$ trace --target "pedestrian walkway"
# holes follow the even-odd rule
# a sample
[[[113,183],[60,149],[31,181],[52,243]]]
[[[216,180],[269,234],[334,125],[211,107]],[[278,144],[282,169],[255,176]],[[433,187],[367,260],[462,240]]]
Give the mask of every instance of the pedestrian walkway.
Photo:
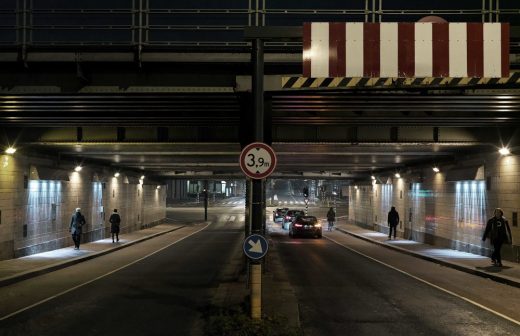
[[[360,227],[346,222],[345,218],[339,218],[336,224],[336,230],[376,244],[430,261],[465,272],[484,277],[516,287],[520,287],[520,264],[502,260],[503,267],[497,267],[492,265],[489,257],[434,246],[400,238],[389,240],[387,234],[366,229]],[[508,245],[504,245],[503,249],[511,247]]]
[[[111,238],[81,244],[80,250],[76,250],[71,246],[60,249],[19,258],[0,261],[0,286],[4,286],[88,260],[155,237],[181,228],[186,226],[178,223],[162,224],[149,228],[120,235],[120,242],[112,243]],[[485,277],[520,288],[520,264],[503,260],[504,267],[498,267],[492,266],[488,257],[463,252],[445,248],[441,248],[404,239],[389,240],[387,234],[366,229],[348,223],[341,217],[336,224],[336,230],[376,244],[427,260],[473,274]],[[270,227],[270,232],[277,229],[274,227]]]
[[[112,243],[112,239],[108,238],[82,244],[79,250],[75,250],[74,245],[56,250],[31,255],[19,258],[0,261],[0,286],[5,286],[20,281],[76,264],[135,244],[179,229],[186,225],[175,223],[168,223],[166,224],[161,224],[145,229],[119,235],[120,240],[116,243]]]

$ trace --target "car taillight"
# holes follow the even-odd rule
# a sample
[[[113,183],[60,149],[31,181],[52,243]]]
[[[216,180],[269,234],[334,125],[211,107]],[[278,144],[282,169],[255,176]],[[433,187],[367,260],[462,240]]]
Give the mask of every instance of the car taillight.
[[[292,218],[289,216],[284,217],[287,219],[288,219]]]
[[[300,224],[295,224],[295,227],[301,227],[304,225]]]

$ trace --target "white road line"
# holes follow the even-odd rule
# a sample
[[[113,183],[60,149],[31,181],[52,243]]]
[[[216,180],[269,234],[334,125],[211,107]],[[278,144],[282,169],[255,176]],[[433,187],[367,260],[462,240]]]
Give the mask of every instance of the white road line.
[[[329,237],[323,236],[327,239],[355,253],[378,263],[395,270],[403,274],[415,279],[439,290],[461,299],[476,306],[496,315],[520,326],[520,322],[499,312],[495,311],[472,300],[449,290],[436,285],[432,283],[420,278],[400,269],[376,259],[344,245],[337,241]]]
[[[13,316],[35,307],[46,302],[70,292],[112,274],[132,265],[153,255],[193,235],[207,228],[211,224],[206,224],[203,228],[164,247],[132,262],[118,268],[112,271],[81,284],[47,298],[38,302],[18,310],[14,312],[4,316],[0,318],[0,321],[7,319]]]

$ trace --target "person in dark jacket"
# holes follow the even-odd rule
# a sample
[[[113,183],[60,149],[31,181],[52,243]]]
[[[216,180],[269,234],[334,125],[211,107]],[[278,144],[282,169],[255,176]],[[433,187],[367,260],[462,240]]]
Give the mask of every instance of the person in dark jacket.
[[[389,229],[389,234],[388,238],[391,239],[392,233],[393,230],[393,236],[395,240],[396,238],[396,230],[398,223],[399,225],[400,218],[399,220],[399,215],[394,206],[392,206],[390,211],[388,214],[388,220],[387,218]]]
[[[79,250],[80,245],[80,241],[82,232],[82,228],[86,223],[84,216],[81,214],[81,210],[80,208],[76,208],[75,213],[72,217],[71,222],[69,228],[69,232],[71,232],[75,247],[76,250]]]
[[[487,223],[482,239],[483,242],[489,237],[491,242],[493,245],[493,251],[491,255],[491,259],[494,266],[502,267],[501,258],[501,247],[504,242],[508,243],[512,243],[512,236],[510,228],[508,222],[503,215],[503,210],[497,207],[494,211],[494,217],[490,218]]]
[[[327,213],[328,229],[328,231],[332,231],[333,229],[334,224],[335,220],[335,215],[336,215],[334,210],[331,206]]]
[[[114,244],[114,235],[117,240],[118,243],[119,241],[119,237],[118,237],[120,230],[120,225],[121,219],[119,214],[117,213],[117,209],[114,209],[114,211],[112,215],[110,216],[109,221],[111,223],[111,227],[112,241]]]

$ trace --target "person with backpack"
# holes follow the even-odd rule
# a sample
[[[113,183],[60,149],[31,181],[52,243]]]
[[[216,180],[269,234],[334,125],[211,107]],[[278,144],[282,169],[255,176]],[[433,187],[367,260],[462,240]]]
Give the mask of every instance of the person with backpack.
[[[114,234],[117,241],[118,243],[119,241],[119,237],[118,237],[120,230],[120,225],[121,219],[119,214],[117,213],[117,209],[114,209],[114,211],[112,215],[110,216],[109,221],[111,224],[111,229],[112,241],[114,244]]]
[[[396,238],[396,232],[397,224],[398,226],[400,220],[399,215],[394,206],[392,206],[390,211],[388,214],[388,218],[387,220],[389,228],[389,234],[388,238],[391,239],[392,233],[393,230],[393,236],[395,240]]]
[[[503,210],[497,207],[494,211],[494,217],[490,218],[487,223],[482,239],[484,242],[488,236],[490,240],[493,245],[493,251],[491,255],[492,264],[495,266],[502,267],[501,258],[501,248],[503,243],[512,243],[512,236],[510,228],[508,222],[503,215]]]
[[[86,224],[86,221],[84,217],[81,213],[81,209],[80,208],[76,208],[75,213],[72,217],[71,222],[69,228],[69,232],[71,232],[75,247],[74,250],[79,250],[82,231],[82,227]]]
[[[333,229],[334,224],[335,220],[335,212],[333,208],[334,207],[330,207],[330,208],[327,213],[328,229],[328,231],[332,231]]]

